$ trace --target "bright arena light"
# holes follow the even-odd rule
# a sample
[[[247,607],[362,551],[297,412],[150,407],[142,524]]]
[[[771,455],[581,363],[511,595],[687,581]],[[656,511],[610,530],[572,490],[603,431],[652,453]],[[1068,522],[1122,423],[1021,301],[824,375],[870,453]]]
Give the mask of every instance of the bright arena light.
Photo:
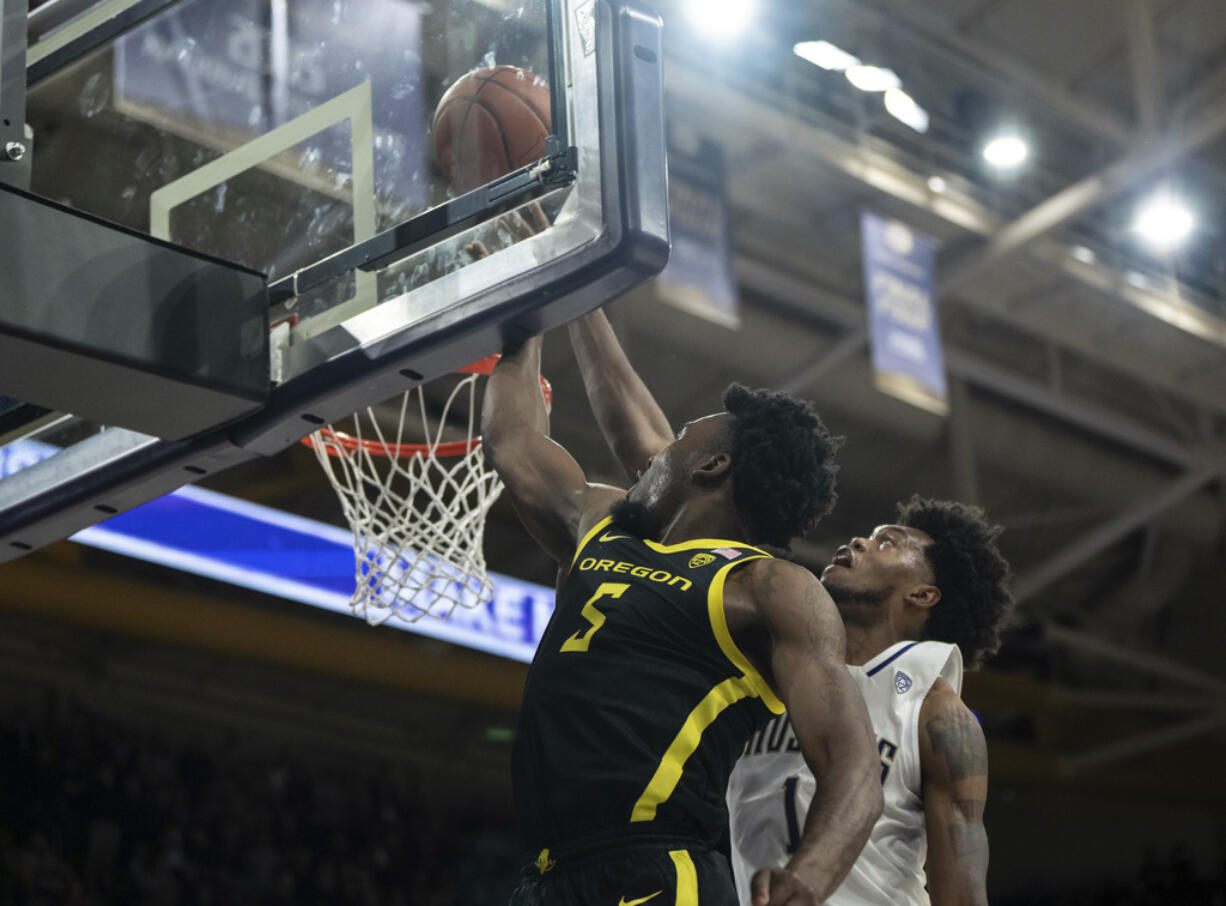
[[[1029,146],[1022,137],[1015,133],[1004,133],[991,138],[984,146],[982,150],[982,155],[985,161],[995,168],[1003,170],[1013,169],[1021,165],[1029,156]]]
[[[795,44],[793,50],[796,55],[828,71],[844,71],[861,64],[859,58],[828,42],[824,41],[808,41]]]
[[[894,88],[886,91],[884,98],[884,104],[886,109],[892,116],[919,133],[924,133],[928,131],[930,118],[928,112],[922,107],[908,94],[900,88]]]
[[[1196,227],[1194,213],[1178,198],[1168,191],[1163,191],[1149,198],[1138,207],[1133,224],[1133,230],[1154,248],[1164,251],[1172,250],[1183,243]]]
[[[859,64],[846,69],[845,75],[852,85],[865,92],[882,92],[901,88],[901,81],[895,72],[889,69],[865,64]]]
[[[687,7],[688,18],[697,30],[707,37],[717,39],[727,39],[742,33],[755,16],[757,4],[755,0],[689,0]]]

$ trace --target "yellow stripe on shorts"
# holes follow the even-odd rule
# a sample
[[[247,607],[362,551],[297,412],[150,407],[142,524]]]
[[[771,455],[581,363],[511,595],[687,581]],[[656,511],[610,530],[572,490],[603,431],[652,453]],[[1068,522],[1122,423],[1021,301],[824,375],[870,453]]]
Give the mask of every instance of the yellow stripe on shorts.
[[[688,851],[684,850],[676,850],[669,853],[676,869],[677,877],[675,906],[698,906],[698,886],[696,870]]]

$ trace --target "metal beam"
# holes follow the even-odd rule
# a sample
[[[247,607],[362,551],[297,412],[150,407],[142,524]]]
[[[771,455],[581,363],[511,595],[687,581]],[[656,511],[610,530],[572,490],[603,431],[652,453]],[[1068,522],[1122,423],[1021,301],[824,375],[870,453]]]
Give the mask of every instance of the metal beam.
[[[1226,348],[1226,320],[1216,316],[1193,300],[1197,293],[1180,285],[1176,291],[1167,291],[1136,284],[1134,276],[1097,263],[1088,263],[1073,257],[1065,245],[1049,239],[1040,239],[1031,246],[1029,253],[1039,263],[1052,266],[1086,286],[1111,299],[1121,301],[1163,322],[1221,348]],[[1215,299],[1211,304],[1218,307]]]
[[[1214,711],[1196,718],[1150,733],[1143,734],[1095,748],[1078,755],[1062,758],[1060,763],[1062,776],[1075,776],[1090,768],[1167,748],[1214,731],[1226,725],[1226,709]]]
[[[948,419],[950,455],[953,482],[957,498],[967,503],[978,504],[981,500],[975,452],[973,421],[969,411],[969,393],[966,379],[959,376],[950,376],[948,387],[950,410]]]
[[[956,260],[943,264],[944,275],[939,284],[939,292],[943,295],[954,293],[1004,260],[1025,249],[1029,244],[1096,205],[1105,201],[1178,158],[1193,152],[1226,131],[1226,107],[1221,107],[1186,127],[1175,131],[1161,140],[1140,144],[1116,163],[1069,186],[1032,208],[998,231],[986,246]]]
[[[1111,110],[1088,99],[1076,96],[1065,87],[1004,54],[998,45],[978,40],[966,33],[951,31],[948,21],[926,9],[924,4],[891,2],[887,5],[878,0],[826,0],[829,4],[840,8],[840,15],[856,18],[902,36],[908,44],[913,44],[924,53],[934,53],[959,66],[970,68],[1011,93],[1035,99],[1046,109],[1058,114],[1071,124],[1085,128],[1114,143],[1123,144],[1132,139],[1132,129]]]
[[[683,101],[694,116],[716,124],[731,119],[763,138],[783,143],[792,150],[790,159],[798,166],[820,165],[859,185],[865,185],[944,222],[978,236],[991,237],[1004,226],[998,214],[966,192],[952,176],[945,191],[936,194],[927,186],[928,172],[924,163],[869,137],[851,135],[845,125],[807,109],[802,120],[780,96],[778,108],[757,99],[768,92],[759,87],[753,98],[729,85],[716,94],[710,91],[710,76],[677,62],[668,68],[669,93]],[[1182,296],[1196,296],[1185,286],[1176,292],[1129,284],[1118,270],[1073,259],[1068,245],[1046,237],[1030,243],[1029,250],[1044,270],[1056,265],[1062,274],[1113,300],[1120,300],[1179,329],[1226,348],[1226,320],[1213,315]],[[1090,339],[1081,338],[1064,343],[1084,356],[1162,386],[1201,405],[1220,407],[1203,395],[1192,394],[1172,376],[1144,371]],[[957,302],[1009,318],[978,293]],[[1022,328],[1047,338],[1057,338],[1050,324],[1046,322]]]
[[[1020,603],[1026,601],[1118,541],[1132,531],[1199,490],[1206,483],[1220,476],[1226,469],[1226,461],[1191,470],[1154,495],[1136,502],[1132,507],[1117,515],[1072,543],[1061,548],[1058,553],[1019,576],[1014,582],[1014,597]]]
[[[850,331],[812,363],[778,385],[779,390],[792,394],[800,393],[812,387],[822,378],[835,370],[846,361],[858,354],[866,347],[868,340],[867,329],[857,328]]]
[[[1217,60],[1216,64],[1211,68],[1201,70],[1194,79],[1194,83],[1173,107],[1169,122],[1176,124],[1209,104],[1219,103],[1223,92],[1226,88],[1226,59],[1223,59],[1224,46],[1220,45],[1209,56]],[[1215,172],[1222,172],[1214,168]]]
[[[1165,657],[1114,643],[1102,637],[1048,622],[1044,625],[1045,635],[1048,641],[1089,653],[1135,670],[1175,681],[1208,691],[1220,701],[1226,700],[1226,679],[1189,667],[1182,663]]]
[[[1168,463],[1190,469],[1203,465],[1206,457],[1202,453],[1148,427],[1097,405],[1052,392],[1046,385],[1020,377],[988,361],[955,348],[946,348],[946,364],[949,371],[977,386],[1097,434],[1102,437]]]
[[[1131,72],[1139,126],[1142,134],[1151,134],[1157,131],[1164,91],[1154,27],[1154,19],[1151,0],[1127,0],[1124,4],[1125,20]]]
[[[1146,693],[1077,689],[1060,687],[1052,689],[1051,701],[1062,706],[1083,707],[1098,709],[1117,709],[1132,712],[1142,711],[1194,713],[1212,710],[1221,706],[1221,700],[1198,695],[1192,696],[1185,693],[1174,694]]]
[[[974,75],[992,82],[1011,96],[1019,96],[1034,100],[1044,111],[1056,114],[1068,124],[1088,132],[1120,149],[1126,149],[1137,140],[1134,127],[1113,110],[1086,96],[1076,94],[1067,87],[1004,53],[998,44],[979,40],[968,34],[951,30],[946,18],[919,3],[889,3],[887,7],[879,0],[826,0],[841,9],[840,15],[855,17],[896,34],[901,34],[924,53],[938,55],[955,65],[972,70]],[[1198,83],[1175,108],[1168,122],[1178,122],[1222,94],[1220,82],[1226,79],[1225,65],[1199,78]],[[1194,160],[1188,162],[1192,170],[1220,187],[1226,187],[1226,175],[1219,168]]]
[[[1023,378],[979,357],[956,348],[946,347],[946,367],[951,374],[979,387],[1087,430],[1130,449],[1186,469],[1194,469],[1205,464],[1206,456],[1150,428],[1099,406],[1054,393],[1043,384]],[[738,280],[744,286],[769,297],[800,305],[809,313],[829,320],[851,332],[845,339],[850,347],[854,335],[865,343],[865,311],[862,305],[835,292],[823,289],[744,255],[737,255],[733,266]],[[838,362],[845,361],[850,352],[836,347],[823,360],[832,356],[837,348],[840,355]]]

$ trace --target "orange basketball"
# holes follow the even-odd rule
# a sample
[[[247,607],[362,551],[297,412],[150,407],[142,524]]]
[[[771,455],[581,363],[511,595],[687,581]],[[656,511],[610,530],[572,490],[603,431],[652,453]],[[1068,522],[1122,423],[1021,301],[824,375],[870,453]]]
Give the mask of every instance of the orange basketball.
[[[541,158],[545,151],[545,139],[551,133],[550,88],[545,80],[524,69],[511,66],[497,66],[472,71],[455,82],[442,97],[433,115],[432,138],[434,156],[444,175],[457,191],[466,192]]]

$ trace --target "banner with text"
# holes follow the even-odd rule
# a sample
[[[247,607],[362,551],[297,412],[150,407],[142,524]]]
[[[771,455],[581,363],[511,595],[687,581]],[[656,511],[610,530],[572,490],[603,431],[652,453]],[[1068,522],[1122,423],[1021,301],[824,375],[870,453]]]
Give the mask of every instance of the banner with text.
[[[935,243],[932,238],[915,231],[903,223],[865,211],[862,215],[863,267],[875,385],[884,392],[940,415],[949,414],[943,356],[933,290]]]
[[[670,129],[668,154],[671,245],[670,261],[657,280],[658,293],[664,300],[697,316],[733,328],[740,326],[737,290],[731,267],[726,174],[722,147],[683,124]]]

